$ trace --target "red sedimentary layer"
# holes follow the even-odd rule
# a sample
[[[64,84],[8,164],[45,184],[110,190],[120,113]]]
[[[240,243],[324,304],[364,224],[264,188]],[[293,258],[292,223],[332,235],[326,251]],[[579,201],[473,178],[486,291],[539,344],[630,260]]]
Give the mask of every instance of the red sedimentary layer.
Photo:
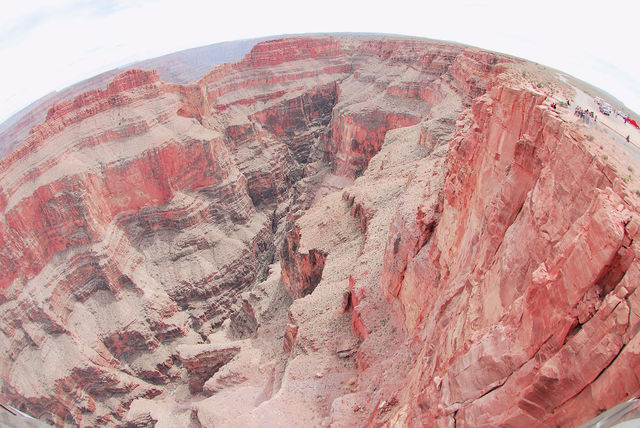
[[[337,40],[322,38],[311,38],[307,39],[300,39],[293,43],[289,40],[285,39],[274,40],[261,43],[252,49],[251,54],[243,62],[251,67],[256,67],[272,66],[287,62],[312,58],[324,58],[339,57],[343,50],[342,46]]]
[[[34,150],[46,139],[57,133],[61,130],[73,124],[81,121],[98,113],[119,105],[130,103],[139,97],[150,97],[157,96],[154,83],[158,82],[159,78],[155,72],[148,72],[140,70],[130,70],[119,75],[108,85],[106,90],[93,90],[82,94],[73,99],[54,105],[48,112],[44,123],[36,126],[30,130],[28,138],[15,150],[0,162],[0,171],[4,170],[5,166],[15,162],[19,159],[24,158],[28,151]],[[135,88],[141,88],[138,94],[126,96],[121,94]]]
[[[16,278],[25,275],[35,275],[57,253],[67,248],[92,243],[99,237],[99,233],[120,213],[140,210],[144,206],[165,204],[173,195],[174,189],[196,189],[217,184],[226,178],[230,172],[220,162],[224,148],[219,141],[191,141],[178,144],[169,144],[142,157],[130,161],[104,166],[100,175],[90,174],[63,178],[37,189],[32,196],[17,203],[14,208],[5,214],[6,225],[14,233],[20,233],[20,239],[2,240],[8,234],[0,236],[0,244],[4,249],[1,261],[4,266],[14,266],[0,280],[0,289],[6,290]],[[145,191],[129,192],[137,188]],[[29,246],[21,243],[29,241]]]

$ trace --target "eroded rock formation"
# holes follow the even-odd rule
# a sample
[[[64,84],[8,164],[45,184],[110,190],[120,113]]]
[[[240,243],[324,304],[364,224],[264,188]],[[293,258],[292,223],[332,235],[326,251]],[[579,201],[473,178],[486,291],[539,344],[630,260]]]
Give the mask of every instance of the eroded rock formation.
[[[427,40],[355,36],[282,38],[258,44],[241,62],[219,66],[197,82],[186,85],[163,83],[154,72],[132,70],[117,76],[105,90],[95,90],[51,107],[46,119],[0,165],[0,333],[2,400],[56,425],[187,426],[322,426],[575,426],[640,391],[634,369],[640,354],[638,343],[638,201],[619,171],[597,152],[607,137],[589,138],[567,111],[549,109],[551,97],[571,98],[573,89],[559,84],[541,89],[521,73],[525,62],[472,48]]]

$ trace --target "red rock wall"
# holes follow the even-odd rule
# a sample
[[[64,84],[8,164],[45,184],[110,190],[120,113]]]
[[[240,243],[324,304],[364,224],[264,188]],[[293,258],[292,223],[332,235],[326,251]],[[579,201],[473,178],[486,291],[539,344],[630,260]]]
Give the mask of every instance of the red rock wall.
[[[292,298],[299,298],[311,293],[320,281],[322,277],[323,270],[327,255],[324,251],[312,248],[307,250],[299,251],[300,239],[300,232],[295,227],[287,236],[280,251],[282,270],[282,282],[287,291]]]
[[[338,96],[336,82],[316,87],[300,96],[289,99],[285,102],[253,114],[250,119],[261,124],[263,128],[281,141],[285,142],[292,152],[296,160],[303,162],[307,161],[311,147],[308,139],[300,136],[305,134],[308,129],[313,126],[326,127],[331,119],[331,112],[336,103]]]
[[[415,124],[420,120],[416,117],[408,114],[387,113],[379,111],[372,111],[354,115],[342,115],[332,120],[332,140],[331,145],[328,149],[334,170],[337,174],[355,177],[361,174],[366,168],[370,159],[377,153],[384,142],[384,137],[388,130]]]
[[[8,273],[0,279],[0,289],[5,291],[18,276],[36,274],[58,252],[68,247],[88,244],[95,241],[98,233],[120,213],[138,210],[145,206],[165,204],[173,195],[173,189],[196,189],[217,184],[229,175],[228,166],[219,161],[229,154],[220,142],[191,141],[185,144],[169,144],[161,149],[129,162],[105,166],[101,176],[91,174],[63,179],[37,189],[33,196],[20,202],[5,214],[6,223],[20,238],[5,247],[12,254],[20,254],[16,259],[6,255],[3,270]],[[129,189],[138,189],[133,195]]]
[[[294,41],[290,39],[282,39],[267,41],[259,44],[255,46],[245,60],[251,67],[255,67],[272,66],[287,62],[311,58],[334,57],[340,56],[342,52],[341,44],[335,40],[324,38],[301,38]]]
[[[593,417],[600,410],[638,392],[637,384],[615,385],[606,394],[601,387],[620,372],[620,364],[610,364],[636,354],[624,347],[634,336],[636,321],[629,318],[635,285],[629,285],[637,271],[633,239],[637,230],[637,217],[613,188],[603,166],[581,145],[579,137],[541,105],[543,97],[524,90],[496,87],[486,96],[477,99],[453,143],[448,157],[442,214],[437,204],[418,207],[418,214],[400,214],[393,223],[386,248],[384,282],[388,295],[401,301],[408,330],[423,347],[407,379],[407,388],[399,392],[400,402],[409,404],[395,416],[413,425],[472,426],[537,426],[576,425]]]
[[[93,90],[80,95],[73,99],[54,105],[48,112],[45,122],[32,128],[27,139],[8,156],[0,161],[0,172],[7,166],[26,156],[27,152],[34,150],[46,139],[54,135],[70,125],[81,121],[98,113],[119,105],[129,104],[140,98],[150,98],[158,95],[157,86],[153,84],[159,81],[156,73],[139,70],[130,70],[116,77],[108,86],[106,90]],[[140,89],[132,93],[130,89]],[[123,92],[130,92],[124,96]]]

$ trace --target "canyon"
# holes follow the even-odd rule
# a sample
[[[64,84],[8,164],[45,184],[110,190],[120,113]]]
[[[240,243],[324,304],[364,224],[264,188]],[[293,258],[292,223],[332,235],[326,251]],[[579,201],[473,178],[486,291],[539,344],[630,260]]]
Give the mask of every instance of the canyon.
[[[577,426],[640,392],[640,265],[639,260],[640,186],[633,157],[607,130],[582,124],[564,102],[575,100],[580,92],[556,72],[517,58],[462,45],[415,38],[366,35],[318,35],[262,40],[239,62],[220,64],[193,83],[164,82],[155,70],[131,69],[118,74],[108,84],[57,102],[0,163],[0,351],[0,400],[47,423],[62,426],[308,426],[517,427]]]

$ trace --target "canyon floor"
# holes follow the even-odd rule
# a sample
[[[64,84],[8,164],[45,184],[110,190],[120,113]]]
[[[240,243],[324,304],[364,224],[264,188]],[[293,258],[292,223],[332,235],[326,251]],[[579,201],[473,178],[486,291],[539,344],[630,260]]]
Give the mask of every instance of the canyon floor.
[[[516,58],[461,45],[414,38],[326,34],[261,41],[239,62],[219,65],[194,83],[167,83],[154,71],[135,69],[123,72],[101,89],[93,89],[51,106],[45,118],[0,164],[0,354],[0,401],[57,426],[187,427],[354,426],[468,427],[575,426],[640,393],[640,269],[637,235],[640,225],[640,133],[613,116],[588,125],[574,115],[575,104],[596,111],[591,97],[557,72]],[[568,100],[571,105],[552,108],[551,103]]]

